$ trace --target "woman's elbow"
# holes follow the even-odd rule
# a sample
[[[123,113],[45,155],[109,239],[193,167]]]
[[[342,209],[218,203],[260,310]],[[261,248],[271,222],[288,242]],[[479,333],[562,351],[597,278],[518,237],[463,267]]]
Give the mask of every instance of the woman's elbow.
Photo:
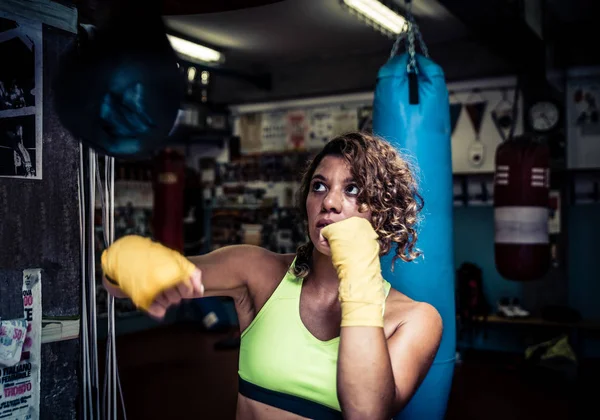
[[[371,403],[363,403],[355,405],[351,407],[346,407],[342,406],[342,413],[345,420],[388,420],[392,418],[395,413],[392,401],[387,401],[380,399]]]

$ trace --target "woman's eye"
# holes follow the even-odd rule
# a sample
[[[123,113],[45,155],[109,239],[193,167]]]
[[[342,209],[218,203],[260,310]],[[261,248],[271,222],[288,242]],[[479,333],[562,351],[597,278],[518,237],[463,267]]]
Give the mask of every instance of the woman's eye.
[[[359,191],[359,188],[355,185],[349,185],[346,189],[347,193],[351,195],[358,195]]]
[[[314,182],[313,185],[312,190],[315,192],[321,192],[325,190],[325,187],[323,183],[319,182]]]

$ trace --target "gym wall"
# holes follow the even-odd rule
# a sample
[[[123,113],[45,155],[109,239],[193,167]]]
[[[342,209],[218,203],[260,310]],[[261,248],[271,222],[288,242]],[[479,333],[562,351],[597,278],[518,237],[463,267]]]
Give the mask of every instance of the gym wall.
[[[41,303],[42,319],[41,376],[39,410],[41,419],[72,419],[77,417],[79,386],[80,345],[78,337],[81,306],[80,285],[81,281],[78,194],[78,173],[79,151],[78,143],[59,124],[54,108],[51,81],[56,74],[59,54],[75,39],[74,34],[43,24],[38,20],[33,23],[40,30],[33,38],[35,55],[41,59],[36,63],[28,58],[18,64],[16,56],[1,56],[3,71],[16,68],[20,72],[39,71],[41,76],[36,78],[35,87],[38,96],[24,107],[14,106],[0,111],[0,120],[6,124],[17,115],[30,118],[36,122],[25,126],[25,131],[41,130],[38,134],[24,132],[25,146],[36,170],[34,175],[18,178],[8,177],[5,166],[0,181],[0,317],[4,320],[23,318],[23,269],[41,269]],[[47,328],[49,318],[53,318],[54,333],[49,335],[51,328]],[[66,335],[66,324],[73,324],[73,331]],[[61,11],[56,9],[53,18],[60,20]],[[6,140],[6,130],[0,133],[0,139]],[[12,158],[9,167],[14,170]],[[3,20],[9,27],[14,24]],[[63,321],[62,327],[57,327]]]

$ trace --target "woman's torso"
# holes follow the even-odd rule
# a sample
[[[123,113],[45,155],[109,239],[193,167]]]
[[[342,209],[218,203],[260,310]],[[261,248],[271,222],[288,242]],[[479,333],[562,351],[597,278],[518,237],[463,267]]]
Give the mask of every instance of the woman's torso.
[[[261,372],[266,368],[266,374],[273,376],[265,378],[265,382],[276,387],[278,382],[277,371],[268,372],[270,359],[277,356],[277,352],[269,352],[270,346],[277,345],[276,338],[264,331],[264,327],[282,329],[286,322],[290,324],[290,329],[285,331],[287,339],[292,338],[299,347],[304,346],[293,356],[302,359],[307,357],[317,361],[316,366],[320,368],[314,372],[316,385],[314,390],[307,390],[305,385],[302,392],[310,396],[312,392],[324,392],[320,399],[331,407],[337,405],[335,375],[331,365],[335,368],[335,360],[339,343],[340,323],[341,313],[339,303],[325,297],[307,296],[306,288],[295,289],[291,283],[283,287],[282,282],[290,282],[293,278],[287,273],[295,255],[273,255],[262,265],[263,269],[252,274],[249,288],[234,298],[242,335],[242,346],[240,350],[240,373],[247,372],[252,375],[252,365]],[[272,419],[293,420],[308,418],[257,401],[238,393],[237,420],[268,420]],[[390,306],[397,307],[397,303],[405,303],[409,299],[392,289],[386,302],[385,332],[387,339],[393,333],[398,325],[397,317],[388,317]],[[245,342],[243,337],[249,333],[255,337],[250,337],[268,354],[252,354]],[[306,384],[305,372],[291,367],[291,373],[295,373],[297,383],[292,385],[302,387]],[[260,312],[261,317],[277,315],[286,319],[257,320],[268,325],[259,325],[261,331],[252,331],[259,323],[252,323]],[[282,294],[288,294],[284,298],[294,299],[294,293],[298,294],[297,301],[286,303],[284,307],[277,308],[273,302],[280,299]],[[284,347],[288,351],[294,351],[294,347]],[[265,337],[267,342],[259,345]],[[270,299],[275,294],[278,299]],[[267,303],[267,311],[262,311]]]

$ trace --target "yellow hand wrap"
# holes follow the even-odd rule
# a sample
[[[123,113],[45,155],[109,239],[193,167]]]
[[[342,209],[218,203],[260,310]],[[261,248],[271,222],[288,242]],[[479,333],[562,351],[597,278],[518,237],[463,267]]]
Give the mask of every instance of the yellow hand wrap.
[[[134,235],[129,235],[121,238],[116,241],[102,253],[101,262],[104,273],[109,279],[117,283],[120,289],[129,296],[135,305],[146,310],[160,293],[181,283],[185,282],[189,283],[196,266],[179,253],[147,238]]]
[[[380,249],[377,234],[368,220],[357,217],[353,217],[327,226],[321,230],[321,234],[328,241],[332,255],[332,261],[340,280],[339,291],[342,313],[342,319],[341,326],[370,326],[383,327],[383,311],[385,299],[384,285],[380,267],[379,254]]]

